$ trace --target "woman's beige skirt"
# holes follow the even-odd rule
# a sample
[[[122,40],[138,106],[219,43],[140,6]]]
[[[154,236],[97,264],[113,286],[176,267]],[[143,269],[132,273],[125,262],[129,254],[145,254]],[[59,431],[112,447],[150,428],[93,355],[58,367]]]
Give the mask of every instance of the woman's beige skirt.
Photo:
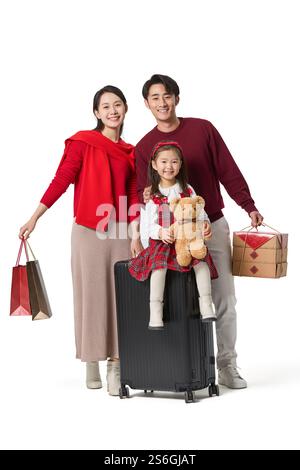
[[[118,357],[117,321],[115,297],[114,268],[115,261],[130,259],[130,239],[109,239],[102,240],[97,238],[95,230],[73,223],[71,244],[72,248],[72,269],[74,304],[75,326],[76,357],[87,362],[92,361],[105,360],[110,357]]]

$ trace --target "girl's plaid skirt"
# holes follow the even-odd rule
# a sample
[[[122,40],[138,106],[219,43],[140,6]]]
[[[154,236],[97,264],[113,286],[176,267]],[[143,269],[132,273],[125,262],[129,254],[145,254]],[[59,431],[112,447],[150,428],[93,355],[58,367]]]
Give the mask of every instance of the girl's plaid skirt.
[[[212,279],[219,277],[211,256],[208,252],[205,258],[201,260],[193,258],[191,262],[187,267],[183,267],[178,264],[176,257],[175,244],[166,244],[159,240],[154,240],[150,238],[148,247],[141,252],[137,257],[133,258],[129,261],[129,266],[128,268],[131,275],[139,281],[143,281],[148,278],[151,271],[165,268],[176,271],[185,272],[190,271],[192,267],[201,262],[206,262],[210,270],[211,278]]]

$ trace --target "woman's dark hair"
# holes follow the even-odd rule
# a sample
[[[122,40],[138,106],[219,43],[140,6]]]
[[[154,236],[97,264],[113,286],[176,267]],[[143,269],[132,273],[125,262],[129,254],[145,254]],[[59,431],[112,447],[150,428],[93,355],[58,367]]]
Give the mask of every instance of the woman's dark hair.
[[[158,149],[153,155],[149,162],[148,171],[148,175],[149,181],[151,185],[151,195],[157,195],[163,197],[159,189],[160,177],[158,173],[152,166],[152,161],[156,161],[157,157],[159,156],[160,152],[167,150],[173,150],[177,154],[181,161],[181,166],[178,174],[176,178],[180,185],[182,189],[182,191],[188,195],[187,170],[184,159],[182,153],[180,149],[174,145],[162,145]]]
[[[120,89],[116,87],[111,85],[107,85],[102,88],[96,92],[96,93],[93,100],[93,112],[98,111],[99,106],[101,97],[104,93],[112,93],[116,95],[121,99],[125,106],[126,112],[128,108],[127,101],[123,93]],[[93,130],[99,130],[99,131],[103,130],[104,126],[103,122],[99,119],[97,117],[97,125],[95,129]],[[123,128],[123,122],[120,129],[120,135],[122,134]]]
[[[175,80],[168,76],[159,74],[155,74],[148,80],[145,83],[142,90],[142,94],[145,100],[148,100],[149,90],[152,85],[158,84],[162,84],[164,85],[167,92],[173,95],[175,95],[175,97],[179,96],[180,92],[179,87]]]

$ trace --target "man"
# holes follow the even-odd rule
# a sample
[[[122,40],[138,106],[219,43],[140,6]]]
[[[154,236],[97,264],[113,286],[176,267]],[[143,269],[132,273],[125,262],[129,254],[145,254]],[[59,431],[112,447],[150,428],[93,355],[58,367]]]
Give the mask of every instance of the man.
[[[256,227],[262,223],[263,218],[256,208],[245,180],[219,133],[209,121],[193,118],[178,118],[176,114],[176,107],[179,101],[179,88],[176,82],[168,76],[155,74],[145,83],[142,91],[146,106],[152,113],[158,125],[142,138],[136,147],[136,159],[139,197],[141,201],[149,199],[149,188],[147,188],[147,173],[149,158],[154,145],[159,141],[170,139],[178,142],[182,148],[184,157],[187,163],[189,182],[195,190],[197,194],[203,196],[206,202],[205,208],[212,224],[213,238],[207,244],[219,274],[218,279],[212,281],[212,295],[216,310],[217,318],[216,327],[218,351],[217,356],[217,364],[219,375],[219,383],[233,389],[247,388],[247,383],[240,375],[237,370],[235,345],[236,341],[236,320],[234,280],[231,271],[231,257],[230,236],[228,224],[222,213],[224,205],[220,190],[220,183],[224,186],[231,198],[249,214],[252,226]]]

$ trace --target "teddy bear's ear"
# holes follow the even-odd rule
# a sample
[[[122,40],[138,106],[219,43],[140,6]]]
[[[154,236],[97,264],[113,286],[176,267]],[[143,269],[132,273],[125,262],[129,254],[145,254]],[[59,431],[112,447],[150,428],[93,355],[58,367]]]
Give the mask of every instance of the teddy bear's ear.
[[[171,200],[169,205],[171,212],[174,212],[176,206],[181,199],[180,197],[176,198],[175,198]]]
[[[196,203],[199,204],[203,205],[204,208],[205,204],[205,200],[200,196],[196,196],[195,199],[196,199]]]

